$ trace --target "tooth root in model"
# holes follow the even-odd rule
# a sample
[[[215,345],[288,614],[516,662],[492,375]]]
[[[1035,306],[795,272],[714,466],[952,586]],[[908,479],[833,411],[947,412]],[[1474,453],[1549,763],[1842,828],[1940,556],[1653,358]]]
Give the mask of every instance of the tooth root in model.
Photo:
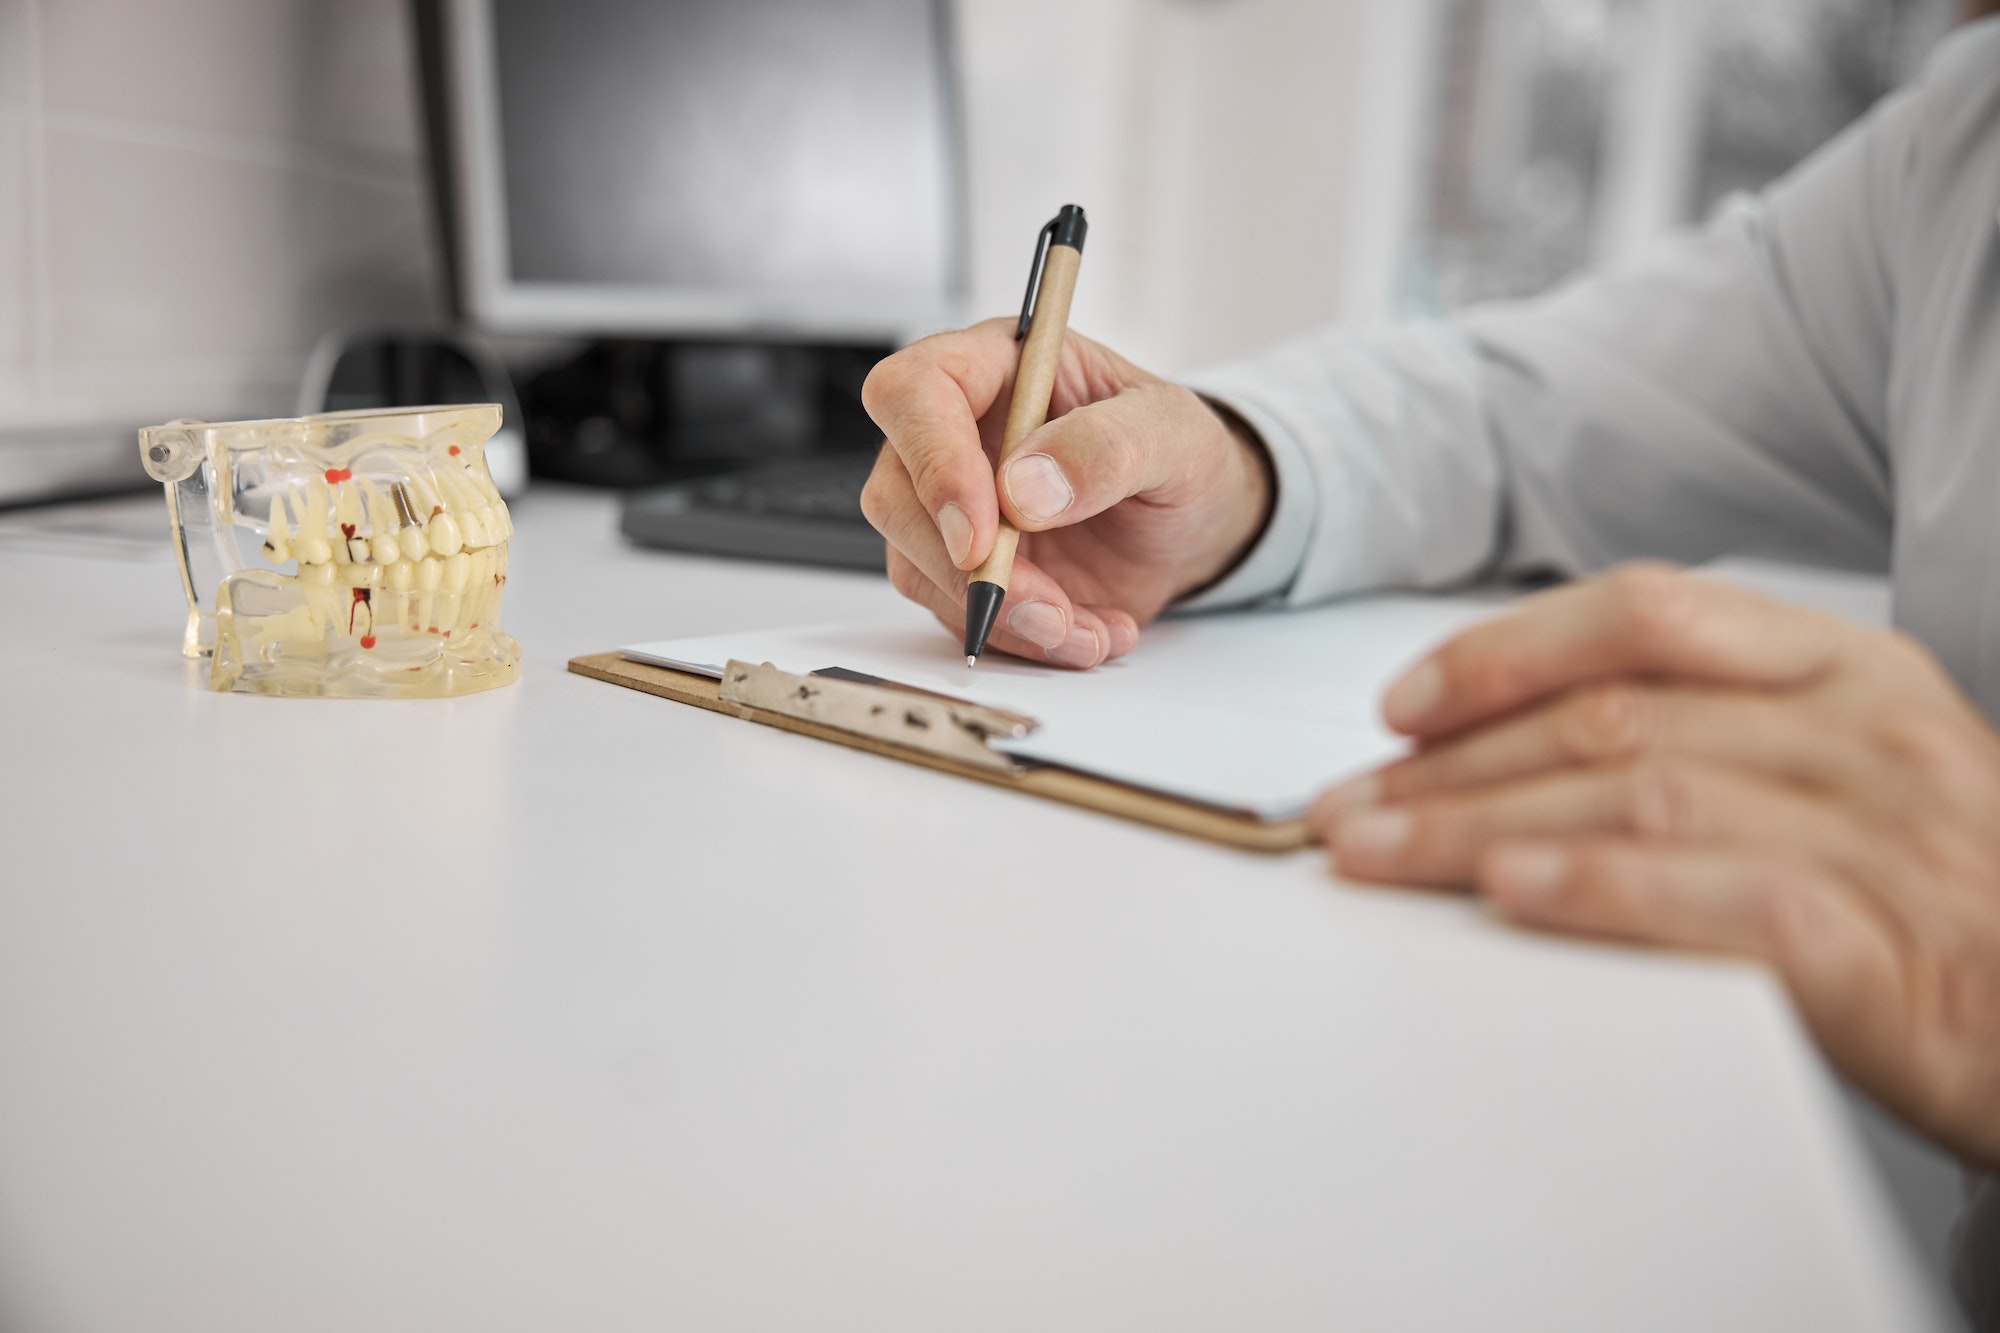
[[[420,527],[426,525],[433,514],[446,507],[441,500],[433,484],[427,481],[422,473],[413,470],[405,479],[403,483],[408,489],[413,521]]]
[[[413,631],[424,632],[437,632],[435,617],[436,592],[442,575],[442,563],[434,558],[427,557],[416,564],[416,582],[419,591],[416,600],[416,613],[411,617],[410,626]]]
[[[267,539],[263,547],[263,553],[273,565],[282,565],[293,558],[290,539],[289,514],[282,492],[273,494],[270,506]]]
[[[371,641],[367,646],[372,646],[374,631],[374,618],[373,595],[370,589],[363,587],[351,589],[348,609],[346,631],[349,635]]]
[[[300,572],[302,576],[307,567],[326,567],[334,559],[334,548],[320,529],[307,526],[306,520],[310,515],[310,505],[301,515],[298,536],[294,545],[294,553],[300,564]]]
[[[483,508],[487,501],[464,466],[454,463],[436,472],[441,491],[447,495],[449,508],[460,513]]]
[[[318,480],[309,480],[301,485],[297,494],[298,525],[295,546],[301,544],[309,536],[330,543],[333,531],[330,514],[330,498],[326,486]]]
[[[478,502],[482,506],[494,502],[500,497],[486,470],[477,465],[478,454],[471,448],[467,448],[453,459],[456,469],[480,498]]]
[[[360,499],[357,486],[350,480],[345,480],[332,484],[335,523],[343,529],[359,531],[362,518]]]
[[[368,524],[369,559],[385,566],[401,558],[400,546],[394,535],[397,526],[395,509],[380,487],[373,482],[363,481],[363,487]]]
[[[454,466],[433,469],[430,474],[441,505],[449,511],[461,512],[467,508],[465,487],[461,483],[459,469]]]
[[[409,591],[414,586],[416,566],[413,562],[400,558],[388,567],[385,579],[388,590],[383,619],[389,625],[401,626],[409,623]]]
[[[347,589],[337,581],[337,571],[331,563],[322,562],[301,564],[297,580],[313,623],[318,628],[314,638],[323,639],[345,617],[339,602],[347,596]]]
[[[461,551],[450,556],[443,561],[440,585],[442,590],[436,621],[442,635],[449,639],[459,628],[470,571],[471,557],[467,552]]]
[[[472,553],[470,568],[468,574],[468,590],[463,615],[468,631],[477,629],[487,621],[493,586],[493,575],[496,547],[487,547]]]
[[[323,512],[323,516],[320,521],[330,532],[337,521],[335,517],[336,502],[334,487],[320,478],[309,478],[306,484],[316,503]]]

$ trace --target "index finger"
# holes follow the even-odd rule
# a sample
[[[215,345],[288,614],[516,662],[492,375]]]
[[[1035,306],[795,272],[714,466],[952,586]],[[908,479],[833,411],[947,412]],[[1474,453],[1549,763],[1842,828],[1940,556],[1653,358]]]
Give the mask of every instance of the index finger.
[[[908,472],[920,502],[938,531],[955,567],[973,569],[989,551],[999,526],[992,460],[984,452],[979,424],[1014,375],[1016,352],[1011,321],[996,318],[966,329],[928,337],[886,358],[871,371],[863,387],[863,404]]]
[[[1430,654],[1389,689],[1382,704],[1385,720],[1396,730],[1421,738],[1441,735],[1588,681],[1630,675],[1769,687],[1799,684],[1818,675],[1831,663],[1847,632],[1841,621],[1665,565],[1635,564],[1528,599],[1517,610],[1466,629]]]

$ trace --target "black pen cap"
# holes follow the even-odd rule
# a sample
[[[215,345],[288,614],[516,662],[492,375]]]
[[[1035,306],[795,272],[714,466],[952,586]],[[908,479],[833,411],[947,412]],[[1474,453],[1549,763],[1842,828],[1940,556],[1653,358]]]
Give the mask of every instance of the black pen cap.
[[[1087,230],[1087,222],[1083,208],[1074,204],[1065,204],[1053,220],[1054,230],[1050,244],[1066,246],[1082,251]]]

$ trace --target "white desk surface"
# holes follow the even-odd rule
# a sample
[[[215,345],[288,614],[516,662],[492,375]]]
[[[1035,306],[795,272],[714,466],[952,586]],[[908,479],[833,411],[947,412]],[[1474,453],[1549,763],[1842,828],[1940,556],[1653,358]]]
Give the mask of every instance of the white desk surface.
[[[1531,939],[1457,899],[1342,886],[1309,853],[1275,860],[1208,846],[694,710],[565,673],[567,657],[638,640],[896,610],[882,580],[640,553],[621,545],[610,500],[556,491],[522,501],[503,621],[526,646],[524,679],[483,697],[393,705],[215,696],[177,651],[182,613],[160,513],[157,546],[85,556],[0,530],[0,846],[0,1326],[23,1331],[861,1329],[1855,1330],[1929,1327],[1933,1313],[1821,1068],[1773,985],[1748,967]]]

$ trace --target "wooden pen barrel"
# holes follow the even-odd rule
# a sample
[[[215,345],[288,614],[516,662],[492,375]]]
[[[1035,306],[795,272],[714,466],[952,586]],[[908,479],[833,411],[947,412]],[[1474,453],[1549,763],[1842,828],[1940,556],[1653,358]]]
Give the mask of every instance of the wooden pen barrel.
[[[1056,244],[1049,247],[1029,329],[1022,348],[1013,394],[995,476],[1022,440],[1046,422],[1081,259],[1081,250],[1068,245]],[[1020,533],[1003,517],[992,549],[985,561],[970,576],[971,581],[989,582],[1007,588]]]

